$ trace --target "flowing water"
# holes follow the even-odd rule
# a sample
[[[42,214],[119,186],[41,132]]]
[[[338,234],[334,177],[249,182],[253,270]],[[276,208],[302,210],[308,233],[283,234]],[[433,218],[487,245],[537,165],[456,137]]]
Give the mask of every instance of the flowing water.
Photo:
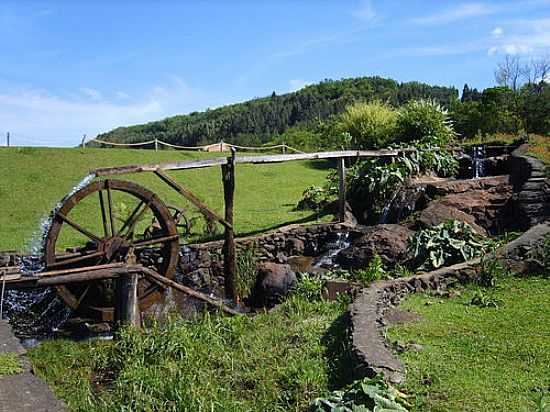
[[[72,312],[57,295],[54,288],[41,288],[32,290],[14,290],[6,291],[3,302],[3,311],[9,320],[17,336],[23,339],[24,344],[31,345],[37,343],[37,339],[49,337],[56,333],[57,329],[69,318]],[[29,277],[44,270],[45,266],[43,257],[46,240],[54,217],[68,198],[89,184],[96,177],[93,173],[83,178],[61,201],[57,203],[49,215],[41,219],[38,230],[33,234],[27,247],[28,252],[25,257],[19,258],[20,272]]]
[[[350,233],[346,232],[336,232],[334,240],[327,242],[324,247],[325,251],[322,255],[315,259],[313,266],[315,268],[331,269],[335,269],[340,266],[336,263],[336,258],[339,252],[351,245]]]
[[[472,170],[473,178],[479,178],[485,176],[485,164],[486,160],[485,151],[485,145],[472,146]]]

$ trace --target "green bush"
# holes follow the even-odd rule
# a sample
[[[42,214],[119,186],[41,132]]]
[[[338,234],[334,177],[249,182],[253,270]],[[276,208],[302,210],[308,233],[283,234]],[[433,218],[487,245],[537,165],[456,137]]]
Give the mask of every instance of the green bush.
[[[447,112],[438,104],[430,100],[419,100],[417,101],[410,101],[399,110],[397,118],[396,135],[397,141],[403,143],[416,141],[434,143],[440,146],[448,145],[456,136]]]
[[[384,103],[374,101],[369,103],[356,103],[347,107],[344,113],[340,117],[340,127],[342,132],[348,134],[351,138],[350,146],[360,149],[385,147],[395,138],[397,119],[397,111]]]
[[[484,240],[475,232],[471,226],[466,223],[454,220],[451,220],[434,227],[421,230],[413,234],[409,241],[409,250],[414,258],[416,266],[421,269],[426,270],[436,269],[443,266],[446,266],[469,260],[482,254],[485,248]]]
[[[359,282],[365,286],[367,286],[371,283],[381,279],[385,278],[387,274],[384,268],[383,263],[379,255],[375,254],[365,269],[356,270],[352,272],[351,279]]]

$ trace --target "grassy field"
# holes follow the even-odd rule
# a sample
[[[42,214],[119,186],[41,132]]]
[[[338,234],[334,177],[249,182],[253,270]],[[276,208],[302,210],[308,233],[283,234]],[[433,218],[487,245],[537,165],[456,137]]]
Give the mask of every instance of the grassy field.
[[[71,410],[86,411],[224,411],[245,412],[304,411],[312,399],[349,383],[351,379],[350,352],[346,342],[345,304],[336,302],[308,302],[304,298],[296,296],[285,302],[276,312],[235,318],[208,316],[196,321],[173,320],[163,327],[154,327],[145,333],[127,329],[119,341],[78,343],[60,340],[44,342],[29,353],[38,376],[43,377],[53,388],[56,394],[67,402]]]
[[[424,347],[420,352],[408,351],[401,356],[407,367],[407,382],[404,390],[415,395],[415,411],[421,412],[438,411],[518,411],[536,411],[535,403],[540,390],[545,391],[547,402],[550,383],[550,286],[549,279],[535,278],[525,279],[511,278],[504,281],[497,289],[485,292],[500,306],[483,308],[469,304],[475,291],[473,287],[467,289],[458,297],[441,301],[428,295],[413,295],[401,304],[401,309],[408,309],[420,314],[423,318],[420,322],[391,328],[389,334],[391,341],[406,342],[415,341]]]
[[[0,250],[25,250],[33,233],[37,231],[40,219],[48,214],[57,202],[92,169],[100,167],[187,160],[208,157],[212,154],[175,151],[160,151],[116,149],[0,148],[0,162],[2,172],[0,178]],[[286,223],[317,219],[311,212],[293,210],[306,186],[322,183],[327,173],[326,163],[312,162],[289,162],[284,164],[264,165],[238,165],[236,174],[235,227],[240,234],[264,230]],[[220,167],[186,171],[170,172],[174,177],[196,193],[210,206],[223,215],[223,197]],[[186,204],[182,198],[152,174],[122,176],[118,178],[137,182],[158,193],[167,202],[176,205]],[[98,203],[82,206],[81,210],[75,210],[77,220],[88,225],[98,224]],[[65,244],[72,245],[70,234]]]

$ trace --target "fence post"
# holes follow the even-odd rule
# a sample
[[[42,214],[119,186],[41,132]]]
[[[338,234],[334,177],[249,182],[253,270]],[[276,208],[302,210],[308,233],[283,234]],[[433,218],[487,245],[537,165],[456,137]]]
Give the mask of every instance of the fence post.
[[[158,140],[159,139],[155,138],[155,143],[154,141],[155,147],[155,151],[158,151]]]
[[[287,143],[283,142],[282,150],[282,154],[286,154],[286,144]]]
[[[82,148],[85,148],[86,146],[86,137],[87,137],[85,133],[82,138],[81,145]]]
[[[7,147],[10,147],[10,132],[7,132],[6,135],[7,143]]]
[[[236,255],[233,222],[233,211],[235,183],[235,156],[236,152],[235,148],[231,147],[231,156],[227,158],[227,164],[222,165],[222,176],[224,192],[225,214],[225,221],[229,223],[231,227],[225,226],[223,251],[224,253],[224,265],[225,293],[227,298],[236,299]]]
[[[121,326],[127,325],[136,327],[140,327],[141,322],[140,315],[137,292],[138,286],[138,273],[134,272],[130,272],[125,268],[119,271],[119,275],[115,282],[115,310],[114,317],[117,328]]]
[[[338,158],[337,157],[338,175],[338,192],[339,196],[338,201],[338,218],[340,222],[345,222],[346,202],[346,189],[345,184],[346,176],[345,159],[342,157]]]

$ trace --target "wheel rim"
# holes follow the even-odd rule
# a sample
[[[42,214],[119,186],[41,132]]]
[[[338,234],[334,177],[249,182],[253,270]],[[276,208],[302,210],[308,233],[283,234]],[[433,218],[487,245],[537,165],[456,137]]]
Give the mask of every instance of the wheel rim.
[[[54,217],[45,242],[45,262],[48,270],[100,265],[108,263],[124,262],[133,251],[138,263],[152,268],[165,277],[172,278],[177,265],[179,244],[176,225],[167,207],[154,193],[132,182],[117,180],[103,180],[94,182],[80,190],[66,200]],[[108,320],[112,319],[113,314],[112,295],[112,281],[91,281],[85,283],[60,286],[56,288],[59,295],[69,306],[81,314]],[[78,222],[71,212],[77,205],[90,198],[93,194],[98,194],[102,233],[90,230]],[[64,229],[69,227],[88,240],[86,246],[71,254],[56,254],[56,245]],[[159,285],[141,279],[138,289],[140,308],[144,311],[161,297]],[[123,194],[137,200],[137,205],[118,225],[115,220],[112,200],[115,194]],[[136,234],[138,223],[145,215],[154,217],[155,223],[151,233]]]

